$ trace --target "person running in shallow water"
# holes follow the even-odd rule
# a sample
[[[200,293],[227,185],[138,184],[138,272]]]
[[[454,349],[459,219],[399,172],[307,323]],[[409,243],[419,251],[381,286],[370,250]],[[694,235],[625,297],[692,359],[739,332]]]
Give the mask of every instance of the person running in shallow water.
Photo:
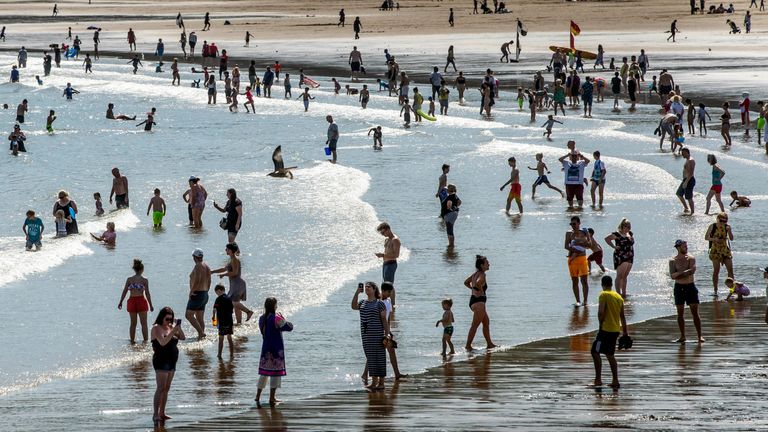
[[[686,342],[684,313],[686,304],[688,305],[691,312],[699,343],[705,342],[701,332],[701,323],[698,311],[699,303],[698,289],[696,287],[694,281],[694,275],[696,271],[696,261],[694,257],[688,254],[688,246],[686,241],[679,239],[675,241],[674,246],[677,251],[676,256],[669,260],[669,273],[671,278],[674,282],[674,298],[677,314],[677,321],[681,337],[674,342],[682,343]]]
[[[472,344],[478,327],[482,324],[483,328],[482,332],[487,344],[486,348],[491,349],[496,347],[491,338],[490,331],[490,320],[486,308],[487,297],[486,294],[488,287],[486,277],[486,273],[490,267],[488,259],[482,255],[477,255],[475,265],[476,271],[472,274],[464,281],[464,286],[471,290],[471,296],[469,302],[469,306],[473,313],[473,319],[468,334],[465,349],[469,352],[474,350]]]
[[[499,190],[502,191],[509,183],[510,189],[506,203],[506,214],[509,215],[511,204],[513,200],[516,202],[518,208],[519,214],[523,214],[523,208],[521,198],[522,187],[519,181],[519,170],[516,166],[516,160],[513,156],[508,159],[508,164],[511,168],[510,179],[501,186]]]

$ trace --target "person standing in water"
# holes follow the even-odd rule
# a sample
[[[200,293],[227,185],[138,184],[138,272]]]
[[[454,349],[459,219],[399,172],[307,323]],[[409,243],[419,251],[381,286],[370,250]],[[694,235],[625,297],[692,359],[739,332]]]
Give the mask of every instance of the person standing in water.
[[[149,283],[147,279],[143,277],[144,265],[140,259],[134,259],[132,266],[135,274],[127,279],[124,286],[118,306],[118,310],[122,310],[123,301],[128,293],[130,293],[127,305],[127,311],[130,316],[130,325],[129,332],[131,345],[135,343],[135,335],[137,323],[137,318],[141,325],[143,342],[147,342],[148,338],[147,311],[154,311],[149,290]]]
[[[725,266],[729,277],[734,278],[732,254],[730,243],[734,238],[731,227],[728,223],[728,215],[724,212],[720,212],[716,218],[716,222],[711,224],[707,229],[704,240],[709,243],[709,257],[712,263],[713,272],[712,277],[714,292],[714,296],[717,296],[718,291],[720,267]]]
[[[570,221],[571,231],[566,232],[565,237],[564,247],[568,252],[568,268],[572,283],[572,289],[576,301],[575,306],[588,306],[588,296],[589,286],[588,282],[589,270],[589,265],[585,250],[593,243],[587,229],[581,229],[581,222],[579,216],[573,216]],[[583,303],[579,293],[579,283],[581,281],[583,297]]]
[[[394,287],[395,275],[398,265],[397,260],[400,255],[401,242],[398,236],[393,233],[390,226],[387,222],[382,222],[377,228],[377,232],[381,235],[385,237],[384,247],[384,251],[380,253],[375,253],[376,257],[382,259],[383,263],[382,270],[382,274],[383,282],[390,282],[393,286],[391,302],[394,309],[396,301]]]
[[[195,228],[199,229],[203,227],[202,216],[207,198],[207,191],[199,182],[199,178],[193,176],[189,178],[190,183],[189,200],[191,208],[194,229]]]
[[[520,214],[523,214],[523,208],[521,198],[522,187],[519,181],[519,169],[516,168],[516,160],[514,157],[510,157],[507,162],[511,168],[510,179],[502,185],[499,189],[501,192],[509,183],[510,189],[506,203],[506,214],[509,215],[510,213],[511,202],[515,200]]]
[[[331,163],[337,163],[337,144],[339,137],[339,133],[338,124],[334,123],[332,115],[327,115],[326,119],[329,124],[327,132],[327,139],[326,144],[329,148],[331,152],[332,158]]]
[[[205,307],[208,301],[208,293],[211,283],[211,271],[209,267],[203,260],[203,250],[198,248],[192,252],[193,260],[195,265],[189,277],[189,298],[187,303],[185,317],[197,332],[199,340],[205,338],[205,322],[204,317]]]
[[[698,308],[700,303],[697,289],[694,282],[694,275],[696,271],[696,261],[694,257],[688,254],[688,246],[686,241],[679,239],[675,241],[674,246],[677,252],[676,256],[669,260],[669,273],[671,278],[674,282],[674,298],[677,314],[677,321],[681,337],[674,342],[682,343],[686,343],[684,311],[687,303],[691,312],[699,343],[705,342],[701,332],[701,323]]]
[[[175,372],[179,351],[177,345],[179,340],[185,340],[186,336],[183,332],[180,319],[175,320],[173,310],[169,307],[165,307],[160,310],[151,331],[151,340],[153,352],[152,362],[156,377],[157,387],[154,395],[153,414],[153,421],[156,427],[164,425],[166,420],[170,419],[165,412],[169,391]]]
[[[276,298],[268,297],[264,303],[265,312],[259,319],[259,329],[263,339],[259,365],[259,378],[255,400],[257,404],[257,408],[261,408],[260,397],[263,390],[266,386],[269,378],[270,388],[269,405],[274,408],[281,401],[276,398],[276,390],[281,387],[281,380],[286,374],[284,343],[282,333],[293,331],[293,325],[284,318],[281,314],[276,312],[277,304]]]
[[[240,253],[239,246],[235,243],[231,243],[226,244],[225,251],[231,261],[224,267],[211,271],[212,274],[219,274],[220,278],[228,277],[229,281],[229,291],[226,296],[232,301],[236,317],[237,324],[242,324],[242,312],[246,314],[246,322],[250,320],[254,312],[247,308],[242,302],[247,300],[247,289],[246,282],[241,278],[242,270],[242,266],[239,257]]]
[[[361,52],[357,50],[357,46],[353,46],[353,49],[350,53],[348,60],[351,70],[352,81],[356,82],[359,81],[359,75],[361,68],[363,64]]]
[[[113,196],[114,196],[117,209],[129,208],[128,193],[128,179],[120,173],[119,169],[116,166],[111,172],[114,177],[109,199],[110,205],[113,201]]]
[[[634,247],[635,241],[629,220],[624,217],[621,221],[616,231],[605,237],[606,244],[614,250],[613,254],[614,268],[616,271],[616,291],[620,294],[622,298],[626,299],[627,295],[627,284],[628,276],[632,268],[634,259]]]
[[[695,169],[695,160],[691,157],[689,149],[686,147],[681,150],[681,154],[685,159],[683,170],[683,179],[677,190],[676,194],[682,205],[685,213],[692,215],[694,214],[694,208],[693,193],[696,182],[694,175]],[[689,205],[690,207],[690,214],[689,211]]]
[[[485,257],[480,255],[476,255],[475,272],[464,281],[464,286],[471,290],[471,296],[469,302],[469,306],[473,313],[473,319],[469,330],[465,347],[467,352],[473,351],[472,343],[478,328],[482,323],[483,328],[482,332],[487,344],[487,349],[491,349],[496,347],[491,338],[490,331],[490,320],[486,308],[487,297],[486,294],[488,287],[486,277],[486,273],[490,267],[489,260]]]
[[[724,212],[724,206],[721,199],[721,194],[723,186],[722,183],[722,179],[725,175],[725,171],[721,169],[717,163],[717,157],[713,154],[709,154],[707,157],[707,162],[712,166],[712,185],[706,197],[706,205],[705,214],[710,214],[709,212],[712,198],[714,197],[722,212]]]

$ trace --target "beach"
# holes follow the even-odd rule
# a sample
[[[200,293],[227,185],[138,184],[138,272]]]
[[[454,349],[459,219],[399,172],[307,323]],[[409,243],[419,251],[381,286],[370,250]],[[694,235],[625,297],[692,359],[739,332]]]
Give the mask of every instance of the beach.
[[[514,417],[518,429],[537,428],[543,407],[557,401],[563,407],[542,427],[567,430],[574,420],[582,430],[627,426],[639,429],[721,428],[760,429],[759,415],[751,411],[703,420],[671,414],[663,408],[695,397],[695,414],[708,415],[709,398],[742,400],[727,389],[742,385],[744,376],[724,373],[713,383],[687,384],[687,374],[709,376],[721,358],[730,358],[751,372],[759,369],[762,299],[736,304],[719,301],[701,306],[707,344],[674,345],[672,286],[667,265],[676,238],[687,239],[699,266],[695,279],[703,302],[712,302],[711,264],[704,235],[715,216],[702,215],[710,176],[705,156],[715,154],[726,173],[723,201],[733,188],[752,199],[752,208],[731,210],[735,277],[752,287],[752,297],[763,297],[761,268],[768,262],[762,225],[768,159],[754,136],[742,139],[737,104],[746,90],[754,102],[764,97],[756,86],[767,62],[752,46],[768,40],[760,27],[768,18],[755,12],[753,35],[728,35],[724,15],[688,15],[687,4],[677,5],[666,19],[647,14],[671,6],[656,2],[539,2],[513,7],[510,14],[471,15],[471,2],[402,1],[401,10],[384,12],[363,1],[283,4],[274,2],[59,3],[59,17],[49,17],[53,2],[3,3],[7,40],[0,43],[0,74],[7,76],[21,44],[31,52],[20,83],[0,83],[1,130],[13,130],[16,103],[29,98],[27,154],[0,160],[7,182],[0,194],[9,223],[0,226],[0,251],[8,258],[0,270],[0,290],[9,325],[0,340],[8,348],[0,356],[0,411],[11,430],[151,430],[155,379],[147,344],[128,344],[128,314],[116,307],[133,258],[143,259],[155,309],[168,305],[183,319],[194,248],[202,248],[212,269],[226,264],[226,237],[212,204],[226,202],[226,189],[234,187],[243,203],[243,227],[237,238],[249,293],[247,305],[261,315],[265,298],[273,296],[295,329],[285,336],[288,374],[278,395],[286,402],[275,410],[253,409],[262,337],[253,321],[235,328],[235,357],[217,360],[215,337],[198,342],[186,320],[178,368],[169,399],[170,429],[221,430],[260,427],[282,430],[323,429],[337,421],[341,429],[408,429],[412,423],[428,429],[460,430],[493,418],[488,428],[504,427],[498,418]],[[649,52],[652,75],[668,67],[686,96],[707,104],[713,118],[708,135],[685,137],[697,162],[696,217],[683,216],[676,195],[684,160],[658,148],[659,99],[643,88],[637,111],[611,111],[612,96],[594,106],[593,118],[583,118],[579,109],[567,108],[549,142],[542,135],[546,111],[530,124],[528,109],[517,110],[517,86],[531,87],[534,72],[546,69],[552,44],[567,46],[570,19],[581,26],[576,47],[591,50],[603,43],[607,59]],[[578,215],[599,241],[616,230],[621,218],[630,218],[637,241],[626,312],[636,346],[619,357],[623,386],[617,395],[584,388],[591,381],[590,337],[596,329],[600,275],[592,268],[588,307],[574,309],[563,239],[572,215]],[[359,281],[382,281],[380,258],[384,238],[375,231],[386,220],[403,243],[396,283],[399,304],[392,324],[401,369],[413,377],[369,399],[359,381],[364,363],[358,314],[349,305]],[[175,17],[180,11],[190,32],[227,50],[246,80],[250,59],[257,61],[259,76],[278,60],[284,67],[271,99],[255,97],[256,114],[228,112],[221,92],[217,107],[206,104],[205,89],[191,87],[201,63],[182,60]],[[404,127],[399,105],[375,82],[386,72],[385,47],[427,96],[432,65],[443,69],[448,44],[470,83],[465,105],[459,105],[452,87],[449,115]],[[553,186],[564,186],[558,162],[570,138],[587,157],[599,149],[609,172],[605,208],[571,212],[557,193],[541,186],[532,200],[535,154],[543,153]],[[458,354],[446,363],[440,355],[440,300],[453,297],[457,348],[463,347],[472,314],[467,305],[470,291],[461,284],[474,270],[475,254],[488,256],[488,309],[497,350]],[[64,42],[68,25],[83,41],[83,53],[93,53],[90,26],[101,27],[101,57],[87,76],[82,73],[82,55],[43,77],[41,49]],[[456,250],[448,250],[435,189],[444,162],[463,202],[456,228]],[[66,189],[79,206],[80,236],[49,240],[54,224],[50,209],[59,190]],[[198,176],[209,192],[202,231],[189,229],[183,196],[190,176]],[[509,177],[509,156],[517,157],[525,211],[522,216],[503,214],[506,194],[498,189]],[[43,251],[28,253],[19,228],[28,209],[35,209],[46,224]],[[480,116],[479,83],[487,68],[493,68],[501,90],[491,120]],[[117,211],[107,201],[113,166],[130,178],[131,208]],[[500,44],[514,38],[517,17],[527,28],[519,63],[498,63]],[[157,187],[169,205],[163,229],[154,229],[144,209]],[[717,117],[723,100],[732,102],[734,146],[723,149]],[[329,113],[340,127],[339,164],[328,164],[324,150]],[[280,144],[287,166],[298,166],[293,180],[271,178],[271,153]],[[299,68],[320,83],[306,113],[298,97]],[[360,90],[367,83],[372,99],[363,111],[357,96],[334,95],[331,77]],[[349,82],[348,56],[354,44],[361,50],[367,71],[360,83]],[[102,233],[107,222],[116,223],[118,246],[109,249],[90,240],[87,232]],[[125,33],[133,27],[144,67],[132,75]],[[103,118],[108,103],[137,121],[118,122]],[[384,150],[373,152],[368,130],[381,125]],[[163,73],[155,73],[157,38],[166,40]],[[677,18],[682,31],[676,44],[665,42],[670,20]],[[148,134],[136,126],[154,106],[156,126]],[[179,56],[182,85],[171,87],[170,62]],[[108,214],[94,217],[93,192],[101,192]],[[53,134],[45,133],[45,117],[51,108],[58,115]],[[672,364],[656,382],[648,378],[656,363]],[[284,73],[292,77],[292,101],[282,97]],[[360,40],[353,40],[352,22],[357,15],[364,21]],[[61,96],[67,82],[80,91],[71,102]],[[588,62],[583,75],[612,76]],[[328,414],[326,420],[301,414],[308,406]],[[211,11],[212,30],[200,32],[204,12]],[[340,7],[347,9],[346,29],[336,27]],[[448,7],[455,7],[457,27],[447,27]],[[604,244],[608,274],[615,276],[610,251]],[[509,399],[521,402],[515,414],[507,413]],[[253,34],[249,47],[242,47],[245,30]],[[544,380],[536,379],[536,363],[543,364]],[[466,417],[453,407],[471,404]],[[760,373],[747,377],[759,386]]]

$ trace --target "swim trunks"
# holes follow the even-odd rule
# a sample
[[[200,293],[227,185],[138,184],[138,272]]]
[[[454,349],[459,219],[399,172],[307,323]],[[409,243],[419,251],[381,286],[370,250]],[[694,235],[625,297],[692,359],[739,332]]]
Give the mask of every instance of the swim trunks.
[[[119,195],[115,195],[115,201],[117,208],[125,208],[129,206],[128,202],[128,198],[127,194],[117,194]]]
[[[700,303],[698,295],[698,291],[694,283],[686,284],[675,283],[673,292],[675,305],[682,305],[686,304],[691,305]]]
[[[601,250],[597,250],[599,251],[595,251],[587,257],[589,263],[590,262],[594,262],[599,265],[602,266],[603,260],[603,251]]]
[[[54,132],[54,130],[52,126],[51,125],[47,125],[46,128],[47,132],[52,133]]]
[[[695,178],[691,177],[685,188],[684,185],[684,180],[680,185],[677,190],[676,195],[680,197],[684,197],[686,199],[692,199],[693,195],[693,191],[695,184]]]
[[[162,221],[165,213],[157,211],[153,211],[152,214],[153,225],[157,226],[162,225]]]
[[[508,196],[508,200],[517,199],[515,200],[520,200],[521,198],[521,194],[522,188],[520,183],[512,183],[510,187],[509,195]]]
[[[350,63],[352,72],[358,72],[360,71],[361,63],[359,62],[354,61]]]
[[[539,176],[535,181],[533,185],[536,186],[538,186],[542,184],[550,184],[546,175],[541,175],[543,176]]]
[[[579,184],[575,185],[571,184],[565,184],[566,199],[571,202],[575,197],[577,201],[583,201],[583,191],[584,187],[583,184]]]
[[[233,335],[233,326],[231,325],[219,325],[218,328],[218,332],[219,336]]]
[[[209,298],[207,291],[196,291],[190,296],[186,307],[187,310],[198,311],[204,311]]]
[[[135,297],[129,297],[127,304],[127,312],[131,313],[135,313],[146,312],[150,309],[147,301],[143,296],[137,296]]]
[[[616,347],[616,343],[620,333],[618,332],[608,332],[601,330],[599,330],[595,339],[593,343],[591,351],[597,353],[608,355],[614,355]]]
[[[42,248],[42,244],[40,240],[39,239],[34,241],[32,240],[26,240],[26,242],[25,246],[27,250],[31,250],[34,245],[37,249]]]
[[[17,115],[16,120],[19,123],[24,123],[24,115]]]
[[[589,273],[589,269],[587,257],[584,255],[579,255],[568,259],[568,265],[569,273],[571,277],[576,277],[587,276]]]
[[[766,119],[762,117],[759,117],[757,121],[757,130],[760,131],[764,129],[766,121]]]
[[[454,328],[453,326],[448,326],[444,327],[444,335],[446,335],[450,336],[453,334]]]

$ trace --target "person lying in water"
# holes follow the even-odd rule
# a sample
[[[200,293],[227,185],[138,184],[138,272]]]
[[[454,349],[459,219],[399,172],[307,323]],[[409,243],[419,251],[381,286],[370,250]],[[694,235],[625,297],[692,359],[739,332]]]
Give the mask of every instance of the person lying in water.
[[[106,118],[108,119],[115,120],[135,120],[136,116],[131,117],[121,114],[117,116],[115,116],[113,111],[114,107],[114,103],[110,103],[109,102],[108,107],[106,114]]]

